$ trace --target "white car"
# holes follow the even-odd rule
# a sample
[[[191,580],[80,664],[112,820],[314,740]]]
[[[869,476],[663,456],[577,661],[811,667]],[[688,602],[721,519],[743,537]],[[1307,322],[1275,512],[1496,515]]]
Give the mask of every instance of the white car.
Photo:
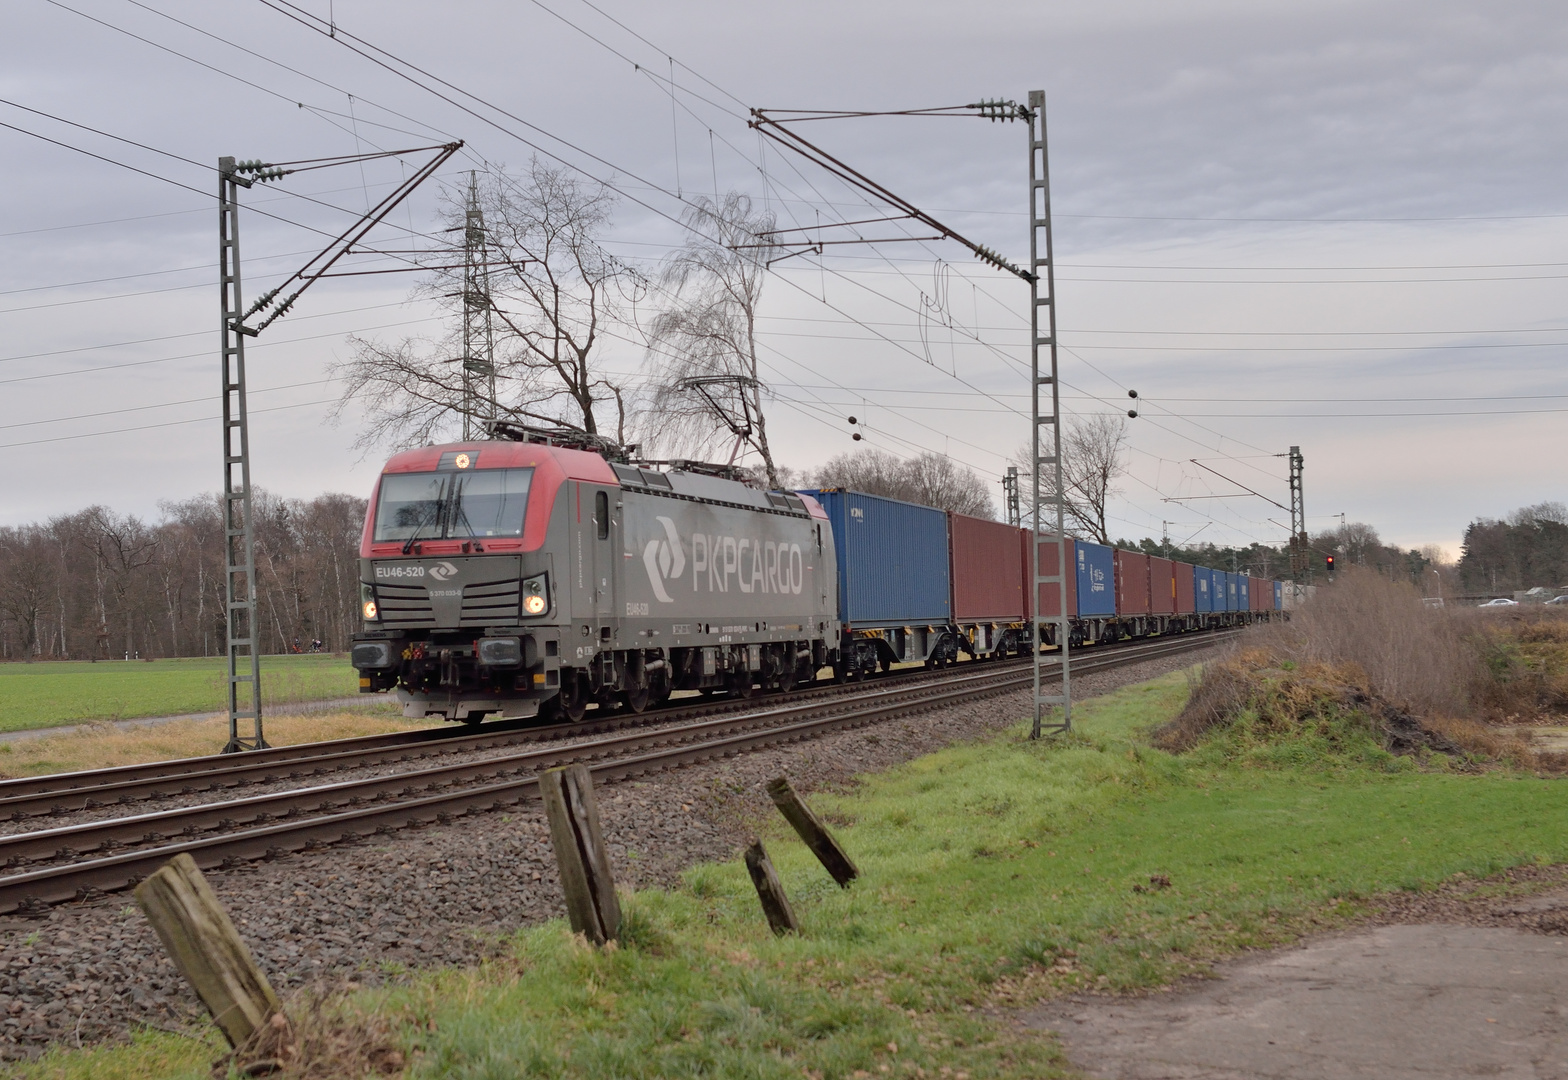
[[[1518,602],[1514,600],[1506,598],[1497,598],[1480,605],[1482,607],[1492,607],[1517,606]]]

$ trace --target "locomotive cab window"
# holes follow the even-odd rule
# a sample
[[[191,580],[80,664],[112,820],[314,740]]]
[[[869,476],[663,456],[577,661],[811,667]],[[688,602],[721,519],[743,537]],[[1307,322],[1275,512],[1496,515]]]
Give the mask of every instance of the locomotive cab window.
[[[594,515],[597,539],[602,540],[608,539],[609,533],[609,513],[608,494],[604,491],[600,491],[595,494]]]
[[[381,481],[374,534],[374,542],[477,538],[521,538],[533,469],[523,468],[383,475]]]

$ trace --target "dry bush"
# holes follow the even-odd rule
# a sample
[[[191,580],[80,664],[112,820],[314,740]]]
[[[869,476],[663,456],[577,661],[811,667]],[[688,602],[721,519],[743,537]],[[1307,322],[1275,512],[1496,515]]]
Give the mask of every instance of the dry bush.
[[[1540,606],[1522,606],[1517,608],[1468,610],[1458,620],[1478,658],[1483,677],[1475,689],[1475,703],[1479,710],[1495,719],[1532,717],[1538,714],[1568,712],[1568,611]]]
[[[361,1080],[401,1075],[408,1062],[392,1037],[392,1025],[381,1017],[360,1015],[346,1008],[342,992],[316,988],[291,995],[283,1013],[277,1014],[244,1045],[215,1063],[212,1072],[215,1080],[248,1075],[274,1075],[287,1080]]]
[[[1365,691],[1403,710],[1423,716],[1468,716],[1476,687],[1485,678],[1474,649],[1466,642],[1466,622],[1447,610],[1426,608],[1414,586],[1389,580],[1361,567],[1348,567],[1332,587],[1320,588],[1310,603],[1292,613],[1289,621],[1263,624],[1247,632],[1240,647],[1265,650],[1273,663],[1356,665],[1365,675]]]

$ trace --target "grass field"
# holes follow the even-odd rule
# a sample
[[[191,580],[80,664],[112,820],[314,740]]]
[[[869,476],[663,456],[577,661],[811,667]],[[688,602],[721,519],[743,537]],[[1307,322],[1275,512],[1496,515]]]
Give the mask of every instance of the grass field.
[[[763,833],[804,927],[800,937],[774,938],[766,929],[745,871],[739,862],[693,868],[678,889],[630,895],[621,949],[589,950],[557,923],[519,932],[503,957],[478,968],[415,975],[406,987],[355,993],[329,1006],[315,1075],[359,1076],[376,1046],[404,1053],[411,1077],[829,1078],[946,1077],[954,1080],[1070,1076],[1051,1041],[988,1019],[985,1009],[1025,1004],[1076,989],[1134,991],[1157,987],[1243,948],[1270,946],[1351,921],[1378,892],[1428,887],[1462,873],[1476,878],[1522,862],[1568,862],[1568,786],[1508,771],[1460,774],[1374,753],[1265,761],[1217,751],[1175,757],[1149,747],[1143,733],[1178,710],[1187,692],[1180,674],[1081,704],[1073,738],[1031,743],[1018,729],[984,743],[955,747],[870,778],[852,794],[816,797],[863,871],[850,890],[838,890],[800,843],[771,820]],[[150,1030],[131,1046],[58,1054],[18,1074],[32,1078],[203,1077],[221,1047]]]
[[[0,732],[46,727],[92,720],[111,720],[225,710],[224,661],[221,657],[143,661],[57,662],[0,664]],[[263,707],[352,696],[357,693],[357,675],[343,655],[265,656],[262,661]]]

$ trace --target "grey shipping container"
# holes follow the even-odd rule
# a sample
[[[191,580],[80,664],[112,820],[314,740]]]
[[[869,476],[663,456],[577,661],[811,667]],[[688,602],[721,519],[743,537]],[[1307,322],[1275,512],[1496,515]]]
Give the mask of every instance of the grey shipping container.
[[[951,622],[947,515],[944,511],[840,488],[804,492],[818,499],[831,522],[836,543],[839,617],[846,629],[882,626],[939,625]]]

